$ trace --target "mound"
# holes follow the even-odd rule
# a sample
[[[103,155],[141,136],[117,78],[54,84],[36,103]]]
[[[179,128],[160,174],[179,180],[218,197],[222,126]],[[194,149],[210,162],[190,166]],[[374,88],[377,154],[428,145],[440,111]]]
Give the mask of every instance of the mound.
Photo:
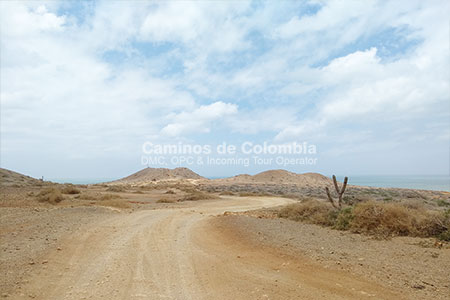
[[[270,171],[265,171],[252,176],[247,174],[235,176],[230,178],[222,179],[222,181],[232,183],[261,183],[284,184],[290,184],[314,186],[321,186],[325,185],[330,184],[331,180],[327,177],[323,175],[316,173],[309,173],[299,174],[291,172],[284,170],[268,170]]]
[[[39,184],[41,183],[41,181],[37,179],[9,170],[2,168],[0,168],[0,185],[3,186],[29,186]]]
[[[204,178],[191,170],[187,168],[177,168],[173,169],[161,168],[146,168],[129,176],[116,181],[113,183],[142,183],[154,181],[167,180],[193,179],[204,179]]]

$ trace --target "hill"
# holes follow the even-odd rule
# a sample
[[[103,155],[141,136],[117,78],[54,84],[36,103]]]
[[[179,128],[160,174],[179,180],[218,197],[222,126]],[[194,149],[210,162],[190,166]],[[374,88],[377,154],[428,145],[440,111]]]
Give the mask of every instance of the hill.
[[[204,179],[204,178],[191,170],[187,168],[177,168],[173,169],[161,168],[145,168],[131,175],[113,182],[114,183],[142,183],[155,181],[166,180],[196,179]]]
[[[3,186],[29,186],[39,184],[41,183],[41,181],[37,179],[9,170],[2,168],[0,168],[0,185]]]
[[[314,186],[320,186],[329,184],[332,181],[327,177],[318,173],[309,173],[299,174],[291,172],[284,170],[269,170],[257,174],[252,176],[247,174],[238,175],[233,177],[218,180],[225,183],[261,183],[284,184],[290,184]]]

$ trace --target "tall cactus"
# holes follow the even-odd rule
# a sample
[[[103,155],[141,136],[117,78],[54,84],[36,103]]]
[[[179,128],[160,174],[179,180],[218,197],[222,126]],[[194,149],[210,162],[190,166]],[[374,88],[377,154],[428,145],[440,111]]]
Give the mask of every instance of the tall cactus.
[[[335,189],[338,195],[338,202],[336,206],[336,204],[332,197],[328,187],[325,187],[326,192],[328,197],[328,199],[334,208],[339,209],[342,207],[342,201],[343,195],[345,191],[347,185],[348,179],[348,177],[345,177],[343,185],[341,189],[339,189],[335,175],[332,176],[332,177]]]

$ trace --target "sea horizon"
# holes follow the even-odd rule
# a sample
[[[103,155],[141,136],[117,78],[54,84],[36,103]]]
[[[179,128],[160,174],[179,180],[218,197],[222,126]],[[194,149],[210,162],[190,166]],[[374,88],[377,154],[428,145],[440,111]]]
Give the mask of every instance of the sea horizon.
[[[450,192],[450,175],[350,175],[348,183],[352,185],[385,188],[399,188],[425,190],[442,191]],[[120,178],[49,178],[44,180],[46,180],[58,183],[81,184],[93,184],[109,182]],[[209,176],[208,179],[219,179],[231,177],[232,176]],[[337,175],[338,180],[342,180],[344,176]],[[326,176],[331,178],[331,175],[324,175]]]

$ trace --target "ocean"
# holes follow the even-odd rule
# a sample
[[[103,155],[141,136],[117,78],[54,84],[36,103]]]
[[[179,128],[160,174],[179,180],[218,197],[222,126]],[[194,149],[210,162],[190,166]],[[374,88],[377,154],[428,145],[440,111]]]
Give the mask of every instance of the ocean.
[[[418,189],[442,191],[446,191],[450,192],[450,176],[444,175],[409,175],[405,176],[395,175],[397,176],[389,175],[384,176],[380,175],[356,175],[354,176],[349,176],[348,184],[376,187],[386,187],[401,188]],[[338,180],[343,180],[343,176],[338,176]]]
[[[389,175],[355,175],[353,176],[349,176],[349,184],[354,185],[377,187],[384,187],[403,188],[418,189],[442,191],[446,191],[450,192],[450,176],[444,175],[435,175],[431,176],[427,175],[395,175],[397,176]],[[86,179],[78,178],[49,178],[45,180],[61,183],[84,184],[92,184],[106,182],[116,180],[116,178],[84,178]],[[344,176],[338,176],[338,180],[342,181]],[[211,179],[224,178],[222,177],[209,177]]]

